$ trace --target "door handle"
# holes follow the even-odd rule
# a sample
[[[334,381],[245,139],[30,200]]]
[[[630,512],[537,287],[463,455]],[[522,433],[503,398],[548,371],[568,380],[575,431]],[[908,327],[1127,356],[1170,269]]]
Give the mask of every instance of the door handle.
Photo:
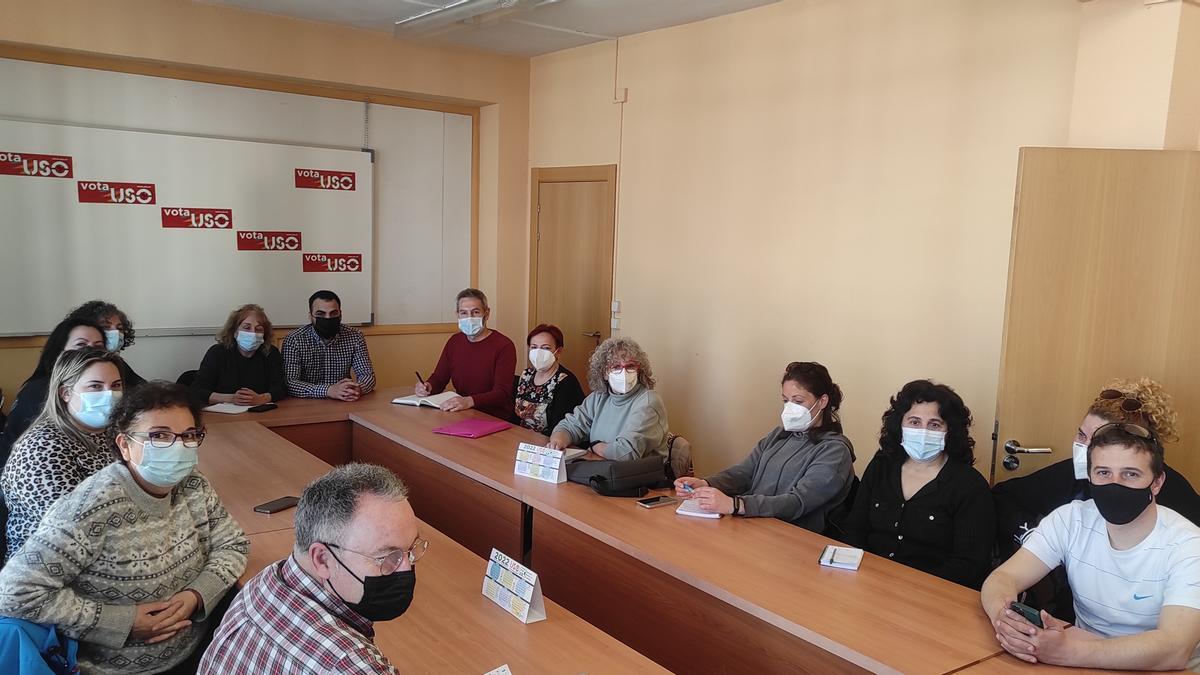
[[[1019,441],[1013,440],[1007,440],[1003,449],[1010,455],[1019,453],[1024,454],[1052,454],[1052,449],[1047,447],[1039,448],[1026,448],[1021,445]]]
[[[586,332],[582,332],[582,336],[599,339],[602,335],[600,331],[596,331]]]

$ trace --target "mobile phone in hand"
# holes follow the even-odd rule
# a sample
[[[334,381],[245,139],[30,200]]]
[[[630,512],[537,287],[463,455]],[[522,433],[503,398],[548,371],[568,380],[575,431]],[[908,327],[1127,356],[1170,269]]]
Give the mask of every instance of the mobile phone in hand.
[[[1019,602],[1012,602],[1008,608],[1020,615],[1031,624],[1038,628],[1044,628],[1039,611],[1032,608]]]

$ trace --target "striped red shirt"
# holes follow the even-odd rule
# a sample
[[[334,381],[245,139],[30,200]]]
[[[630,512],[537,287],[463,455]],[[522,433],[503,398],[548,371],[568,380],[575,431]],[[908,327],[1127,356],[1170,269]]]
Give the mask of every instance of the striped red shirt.
[[[248,582],[231,605],[200,664],[199,674],[267,673],[285,675],[325,673],[354,674],[399,673],[373,643],[373,624],[358,614],[309,575],[290,556],[269,566]]]

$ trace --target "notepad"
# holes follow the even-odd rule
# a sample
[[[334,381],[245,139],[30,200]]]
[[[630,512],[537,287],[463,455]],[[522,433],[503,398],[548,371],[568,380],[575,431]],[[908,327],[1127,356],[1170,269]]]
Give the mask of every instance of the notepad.
[[[498,419],[491,420],[477,419],[468,419],[453,424],[433,429],[433,433],[470,438],[479,438],[505,430],[513,426]]]
[[[683,501],[676,510],[676,514],[687,516],[714,519],[722,518],[722,514],[702,510],[696,499],[688,499]]]
[[[241,414],[247,412],[251,406],[244,406],[231,403],[218,403],[203,408],[203,411],[223,414]]]
[[[827,545],[824,549],[819,559],[819,563],[823,566],[851,570],[857,570],[861,563],[864,553],[863,549]]]
[[[436,408],[440,409],[445,402],[459,395],[453,391],[447,391],[440,394],[425,396],[412,395],[396,398],[392,400],[392,404],[397,404],[413,406],[423,406]]]

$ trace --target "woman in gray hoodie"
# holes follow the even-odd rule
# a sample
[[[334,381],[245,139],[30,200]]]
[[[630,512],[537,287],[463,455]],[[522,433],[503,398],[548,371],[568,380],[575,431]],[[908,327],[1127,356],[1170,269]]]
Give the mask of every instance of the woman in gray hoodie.
[[[647,355],[635,341],[626,337],[613,337],[602,343],[589,359],[588,380],[592,393],[557,425],[546,447],[557,449],[573,446],[589,449],[584,459],[633,460],[655,455],[667,458],[669,429],[665,407],[659,395],[653,390],[655,382]]]
[[[837,411],[842,401],[842,393],[824,366],[814,362],[793,362],[787,366],[781,384],[784,407],[781,416],[781,424],[760,440],[745,460],[707,479],[684,477],[675,480],[676,491],[685,499],[696,499],[702,510],[745,517],[774,517],[819,533],[828,530],[831,512],[842,506],[851,490],[854,474],[852,444],[843,434]]]

